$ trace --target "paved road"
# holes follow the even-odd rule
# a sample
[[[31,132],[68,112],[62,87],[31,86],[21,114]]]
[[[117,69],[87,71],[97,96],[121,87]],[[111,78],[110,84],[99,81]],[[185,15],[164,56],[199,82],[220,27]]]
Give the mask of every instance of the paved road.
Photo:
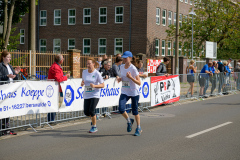
[[[119,115],[114,115],[112,119],[104,119],[97,122],[99,131],[93,135],[86,132],[90,129],[90,121],[81,124],[50,130],[40,131],[36,133],[13,137],[8,139],[0,140],[0,160],[16,159],[20,160],[31,159],[38,160],[43,159],[47,160],[64,159],[79,159],[83,160],[96,159],[118,159],[122,160],[126,159],[141,160],[151,159],[156,160],[240,160],[240,94],[227,96],[176,106],[171,106],[156,108],[150,113],[147,112],[141,113],[141,124],[143,131],[142,135],[139,137],[132,136],[134,132],[130,133],[126,132],[126,121]],[[136,124],[133,125],[135,130]],[[190,136],[193,138],[186,138]]]

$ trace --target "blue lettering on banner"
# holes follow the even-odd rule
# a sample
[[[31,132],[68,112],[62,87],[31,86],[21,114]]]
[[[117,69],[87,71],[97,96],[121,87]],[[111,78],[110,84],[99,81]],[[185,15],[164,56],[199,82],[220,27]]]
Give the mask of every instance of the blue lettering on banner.
[[[146,82],[144,82],[142,89],[142,94],[144,98],[147,98],[149,94],[150,90],[149,92],[149,84]]]
[[[2,90],[1,89],[0,100],[3,100],[7,98],[15,98],[17,94],[16,93],[17,91],[5,93],[4,94]]]
[[[22,87],[22,90],[21,97],[26,96],[31,96],[33,101],[36,96],[37,100],[38,100],[40,96],[43,96],[44,90],[27,90],[26,87]]]
[[[80,89],[81,91],[82,87],[79,87],[77,90],[78,97],[77,95],[76,98],[76,99],[80,99],[79,98],[83,99],[83,95],[84,91],[81,92]]]
[[[2,108],[0,108],[0,112],[2,112]]]
[[[51,106],[51,102],[49,101],[47,102],[49,107]]]
[[[47,86],[46,91],[46,95],[49,99],[50,98],[53,96],[54,90],[52,86],[50,84],[49,86]]]
[[[66,106],[71,106],[71,105],[74,100],[74,91],[70,85],[67,85],[65,92],[64,101]]]
[[[120,88],[109,88],[108,89],[109,85],[108,83],[106,88],[102,88],[100,93],[100,97],[104,97],[107,96],[105,97],[112,96],[118,96],[120,92]]]

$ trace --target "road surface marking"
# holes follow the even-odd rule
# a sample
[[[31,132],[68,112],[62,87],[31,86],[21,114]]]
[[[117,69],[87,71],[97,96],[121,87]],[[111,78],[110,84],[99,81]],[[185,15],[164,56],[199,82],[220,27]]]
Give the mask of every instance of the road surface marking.
[[[208,132],[213,130],[227,125],[233,123],[231,122],[227,122],[225,123],[224,123],[220,125],[207,129],[194,134],[187,136],[185,137],[188,138],[192,138],[197,136]]]

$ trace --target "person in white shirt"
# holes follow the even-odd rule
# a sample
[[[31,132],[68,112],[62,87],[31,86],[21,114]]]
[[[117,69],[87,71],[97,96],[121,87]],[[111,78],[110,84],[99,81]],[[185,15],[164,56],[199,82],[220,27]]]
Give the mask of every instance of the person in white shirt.
[[[125,110],[125,107],[127,102],[131,97],[132,103],[132,113],[135,117],[137,124],[136,132],[135,132],[134,136],[140,136],[142,131],[141,127],[140,126],[140,117],[138,113],[138,108],[139,94],[139,86],[141,85],[141,81],[139,75],[139,74],[136,68],[132,63],[131,65],[132,57],[133,57],[131,52],[129,51],[125,51],[122,56],[123,60],[123,62],[126,64],[120,66],[121,73],[121,77],[118,77],[117,80],[119,82],[123,81],[122,82],[122,86],[121,93],[119,101],[119,111],[122,115],[127,121],[127,131],[130,132],[131,132],[132,128],[132,125],[134,121],[135,120],[130,118]]]
[[[91,130],[90,128],[89,133],[94,133],[98,131],[97,127],[96,126],[96,119],[95,110],[97,105],[99,101],[100,95],[100,88],[104,88],[104,81],[101,75],[96,69],[97,67],[98,69],[99,65],[94,58],[88,58],[87,63],[87,68],[89,69],[84,70],[82,74],[82,79],[81,86],[84,86],[85,84],[85,88],[83,96],[84,100],[84,114],[87,116],[91,117],[92,125]]]

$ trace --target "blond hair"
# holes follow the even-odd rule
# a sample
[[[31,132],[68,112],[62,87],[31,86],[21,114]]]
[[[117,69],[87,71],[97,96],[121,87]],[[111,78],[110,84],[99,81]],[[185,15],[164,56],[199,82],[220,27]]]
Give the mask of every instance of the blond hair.
[[[195,61],[193,60],[191,60],[190,63],[191,64],[195,63]]]
[[[223,65],[227,65],[228,64],[226,60],[225,62],[224,60]]]

